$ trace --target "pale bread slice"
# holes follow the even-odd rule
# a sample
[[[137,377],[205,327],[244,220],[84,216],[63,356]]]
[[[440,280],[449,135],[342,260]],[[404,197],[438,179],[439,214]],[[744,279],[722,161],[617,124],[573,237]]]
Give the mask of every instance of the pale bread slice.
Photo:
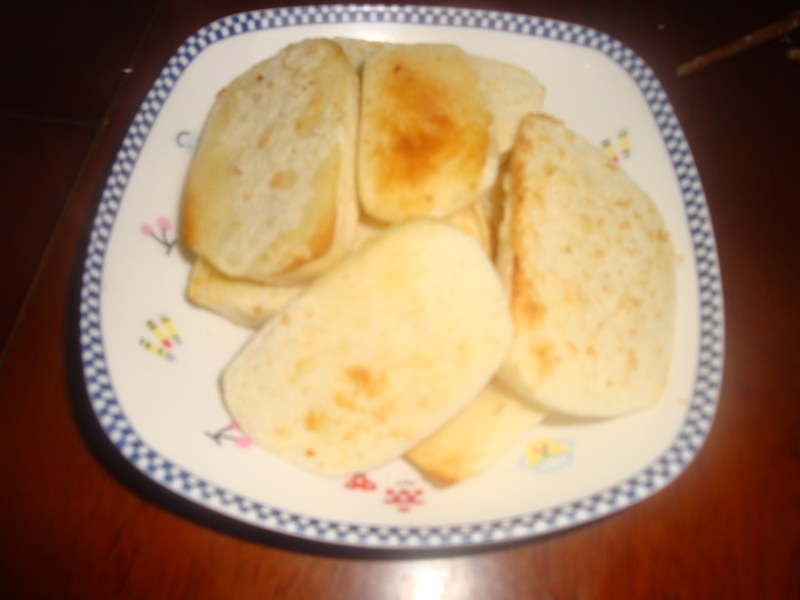
[[[255,443],[292,463],[319,474],[333,476],[368,470],[398,457],[465,407],[491,378],[508,349],[514,331],[507,302],[493,265],[475,240],[450,224],[421,220],[389,228],[310,285],[306,292],[262,328],[223,374],[223,397],[235,421]]]
[[[236,324],[256,329],[260,327],[301,293],[308,284],[286,285],[266,284],[239,278],[233,278],[221,273],[203,258],[196,258],[191,271],[186,295],[194,304],[210,310]],[[374,225],[359,222],[357,226],[354,247],[359,247],[380,231]]]
[[[612,416],[657,402],[664,388],[670,363],[676,296],[673,248],[659,210],[645,192],[599,149],[550,116],[535,113],[524,119],[512,155],[508,178],[508,198],[499,240],[498,271],[509,293],[516,330],[513,346],[498,375],[501,381],[521,395],[554,410],[581,416]]]
[[[242,74],[219,93],[208,116],[187,177],[184,196],[183,235],[188,246],[226,275],[270,283],[294,283],[308,280],[342,257],[351,246],[358,210],[354,173],[359,80],[341,46],[329,40],[313,39],[293,44]]]
[[[546,411],[535,407],[493,379],[469,405],[441,428],[412,448],[405,454],[405,458],[434,483],[440,485],[451,485],[480,474],[492,467],[523,436],[528,433],[544,419]]]
[[[467,207],[489,188],[496,174],[498,161],[492,118],[478,72],[467,55],[456,46],[444,44],[387,45],[366,57],[362,72],[361,118],[358,147],[358,187],[362,208],[373,218],[390,223],[400,222],[419,217],[445,217]]]
[[[470,56],[471,60],[476,68],[486,94],[489,109],[493,116],[498,152],[503,156],[512,149],[520,122],[525,115],[542,110],[545,96],[545,87],[533,74],[515,65],[496,60],[478,56]]]
[[[193,264],[187,289],[187,297],[192,303],[210,310],[241,326],[252,328],[259,328],[301,293],[305,286],[283,286],[262,284],[247,280],[231,278],[219,272],[204,259],[198,257]]]

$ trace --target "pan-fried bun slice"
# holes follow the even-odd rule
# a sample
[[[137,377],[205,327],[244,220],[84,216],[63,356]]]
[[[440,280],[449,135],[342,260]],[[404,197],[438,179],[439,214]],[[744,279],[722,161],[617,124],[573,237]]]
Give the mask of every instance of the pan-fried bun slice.
[[[498,152],[502,155],[507,154],[513,145],[520,122],[525,115],[542,110],[545,96],[545,88],[536,77],[524,69],[501,61],[477,56],[470,56],[483,83],[489,107],[494,119]]]
[[[194,304],[204,307],[237,324],[256,329],[263,325],[303,291],[307,284],[288,285],[266,284],[239,278],[233,278],[221,273],[207,261],[198,257],[193,264],[187,289],[187,296]],[[359,222],[356,227],[355,248],[359,247],[370,238],[378,234],[380,229],[368,223]]]
[[[546,413],[510,391],[493,379],[471,403],[441,428],[412,448],[405,454],[405,458],[436,484],[451,485],[484,472],[496,463],[521,437],[529,432],[542,421]]]
[[[525,118],[513,151],[508,178],[508,201],[500,235],[498,268],[510,297],[516,332],[512,348],[499,373],[500,380],[520,394],[548,408],[578,416],[611,416],[655,403],[664,388],[670,360],[676,297],[673,248],[660,213],[650,198],[598,148],[569,130],[563,123],[547,115],[537,114]]]
[[[278,54],[252,67],[220,92],[208,116],[187,177],[184,200],[183,235],[188,246],[226,275],[264,282],[297,282],[309,279],[341,257],[351,242],[357,215],[354,169],[358,103],[358,78],[340,45],[328,40],[312,39],[289,45]]]
[[[246,327],[257,328],[261,326],[302,292],[305,286],[283,286],[263,284],[241,279],[230,278],[216,270],[204,259],[198,257],[193,264],[186,295],[195,304],[208,309],[226,318],[232,322]]]
[[[467,54],[480,79],[482,88],[486,96],[487,106],[491,113],[495,129],[497,150],[502,155],[507,154],[513,145],[519,123],[527,113],[541,111],[544,102],[545,88],[535,76],[524,69],[508,63],[471,54]],[[354,68],[359,71],[370,56],[392,44],[385,42],[372,41],[350,38],[335,38],[345,51]]]
[[[456,46],[442,44],[389,45],[366,57],[362,74],[361,121],[359,137],[358,184],[362,207],[371,216],[384,222],[400,222],[417,217],[445,217],[469,205],[490,186],[496,174],[498,162],[492,117],[478,72],[469,57]]]
[[[474,239],[450,224],[421,220],[389,228],[310,285],[308,290],[262,328],[223,374],[223,397],[234,419],[253,441],[284,459],[318,474],[336,476],[370,469],[401,455],[464,408],[490,379],[507,352],[513,332],[507,301],[492,264]]]

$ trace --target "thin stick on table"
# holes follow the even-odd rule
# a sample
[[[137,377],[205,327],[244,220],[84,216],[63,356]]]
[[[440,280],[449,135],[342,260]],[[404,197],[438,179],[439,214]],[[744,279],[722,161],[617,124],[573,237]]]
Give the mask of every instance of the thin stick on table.
[[[791,16],[766,26],[756,31],[741,37],[730,43],[717,48],[705,54],[699,56],[680,65],[677,69],[677,76],[684,76],[697,71],[710,65],[750,48],[780,36],[800,26],[800,11],[796,11]]]

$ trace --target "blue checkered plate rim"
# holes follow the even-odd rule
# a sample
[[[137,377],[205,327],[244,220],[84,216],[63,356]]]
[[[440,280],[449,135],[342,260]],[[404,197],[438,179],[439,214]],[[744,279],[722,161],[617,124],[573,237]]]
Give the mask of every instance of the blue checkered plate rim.
[[[689,464],[704,443],[717,407],[722,370],[724,323],[721,281],[711,221],[697,170],[683,133],[665,93],[651,69],[634,52],[606,34],[579,25],[526,15],[482,10],[394,5],[378,6],[334,5],[298,7],[248,12],[225,17],[202,28],[183,43],[162,70],[131,123],[106,182],[91,233],[84,267],[80,303],[80,333],[83,370],[90,403],[107,437],[127,461],[165,489],[217,512],[262,529],[327,544],[383,549],[458,548],[537,537],[598,519],[644,500],[673,481]],[[648,465],[593,492],[529,512],[443,524],[418,522],[375,524],[295,512],[211,482],[152,445],[134,428],[127,415],[127,398],[121,397],[109,368],[110,362],[101,314],[108,245],[141,153],[166,102],[188,67],[214,45],[237,36],[283,32],[304,27],[331,27],[331,37],[338,35],[336,27],[360,25],[379,29],[383,26],[445,28],[449,31],[486,31],[534,40],[546,40],[597,52],[626,72],[649,108],[671,165],[686,219],[688,241],[696,271],[697,349],[686,413],[670,444]]]

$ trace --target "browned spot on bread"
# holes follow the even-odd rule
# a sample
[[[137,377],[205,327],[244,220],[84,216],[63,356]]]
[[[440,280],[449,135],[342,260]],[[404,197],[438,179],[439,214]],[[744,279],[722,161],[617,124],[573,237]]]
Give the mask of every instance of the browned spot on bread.
[[[323,411],[311,408],[306,414],[304,420],[304,426],[311,431],[320,431],[324,426],[327,419],[327,415]]]
[[[513,263],[511,279],[511,309],[515,322],[522,323],[529,327],[533,326],[542,319],[546,311],[546,307],[542,303],[538,301],[538,294],[534,285],[528,278],[521,267],[519,257],[515,255]]]
[[[274,174],[269,183],[271,187],[279,189],[288,189],[293,186],[297,179],[297,174],[293,171],[279,171]]]
[[[538,342],[531,349],[534,358],[538,376],[543,379],[550,375],[560,361],[556,351],[552,343],[548,342]]]
[[[669,241],[669,236],[665,230],[661,228],[656,229],[648,231],[648,238],[653,241],[656,241],[661,243],[665,243]]]
[[[626,353],[627,365],[629,372],[637,371],[638,366],[638,354],[633,348],[629,348]]]
[[[377,374],[368,368],[360,365],[355,365],[345,369],[345,374],[347,379],[355,388],[359,392],[372,397],[378,396],[385,383],[385,375]]]
[[[361,407],[359,405],[352,397],[340,392],[334,393],[334,403],[336,406],[345,410],[354,412],[359,411]]]

